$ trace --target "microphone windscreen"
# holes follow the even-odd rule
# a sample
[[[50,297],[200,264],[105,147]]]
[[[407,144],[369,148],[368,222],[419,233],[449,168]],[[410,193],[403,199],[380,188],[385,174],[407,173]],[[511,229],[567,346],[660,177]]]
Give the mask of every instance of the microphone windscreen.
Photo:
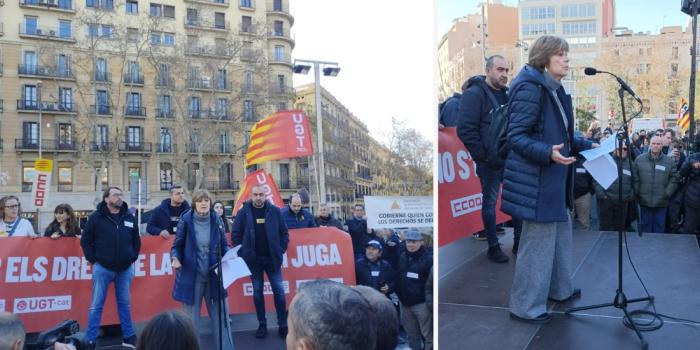
[[[585,75],[595,75],[597,72],[598,71],[594,68],[588,67],[587,66],[584,70]]]

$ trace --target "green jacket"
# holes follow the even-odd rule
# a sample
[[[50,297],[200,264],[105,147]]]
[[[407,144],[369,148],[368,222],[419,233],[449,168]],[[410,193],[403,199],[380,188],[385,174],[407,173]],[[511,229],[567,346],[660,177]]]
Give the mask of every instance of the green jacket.
[[[597,199],[602,200],[610,201],[614,203],[618,203],[620,180],[616,179],[607,189],[603,189],[601,185],[596,181],[594,181],[594,187]],[[630,170],[630,163],[627,157],[622,160],[623,170],[622,182],[623,196],[623,201],[629,201],[633,199],[632,182],[632,175],[634,170]],[[613,155],[616,165],[619,158]],[[636,168],[634,161],[632,164],[632,169]]]
[[[653,159],[649,151],[641,155],[636,159],[634,168],[635,188],[639,197],[639,203],[644,206],[653,208],[666,207],[671,197],[675,192],[679,183],[679,175],[673,158],[662,154]]]

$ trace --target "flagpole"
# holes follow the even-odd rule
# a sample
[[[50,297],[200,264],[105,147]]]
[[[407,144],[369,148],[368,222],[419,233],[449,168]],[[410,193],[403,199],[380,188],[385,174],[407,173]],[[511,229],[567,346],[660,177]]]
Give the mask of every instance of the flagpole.
[[[320,178],[318,172],[319,170],[318,166],[314,166],[314,173],[316,176],[316,182],[315,180],[317,191],[318,205],[320,208],[321,200],[321,196],[319,180]],[[318,164],[316,162],[315,155],[311,155],[312,159],[314,165]],[[313,206],[311,209],[313,210]]]

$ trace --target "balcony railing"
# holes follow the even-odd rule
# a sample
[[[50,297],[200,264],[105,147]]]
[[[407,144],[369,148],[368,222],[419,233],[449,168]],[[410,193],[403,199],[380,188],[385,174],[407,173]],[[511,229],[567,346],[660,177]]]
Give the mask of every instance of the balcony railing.
[[[240,53],[240,59],[241,61],[250,62],[254,62],[257,60],[258,54],[255,50],[249,49],[242,49]]]
[[[152,142],[136,142],[130,141],[132,142],[119,142],[119,151],[127,153],[131,152],[132,153],[148,153],[152,152]]]
[[[275,3],[275,1],[269,1],[268,0],[267,5],[268,12],[283,13],[289,14],[290,12],[288,6],[285,6],[284,2],[282,1]]]
[[[225,31],[230,30],[230,21],[220,22],[212,22],[203,20],[200,18],[191,18],[185,17],[184,21],[185,27],[189,28],[206,30]]]
[[[231,90],[231,84],[228,80],[222,79],[214,79],[214,80],[207,78],[191,78],[187,80],[188,88],[193,89],[209,90],[213,89],[218,90],[223,90],[227,91]]]
[[[124,114],[125,116],[136,117],[146,117],[146,109],[145,107],[135,106],[125,106],[124,109]]]
[[[26,75],[44,77],[50,77],[64,79],[69,79],[74,80],[75,78],[70,68],[57,68],[48,66],[32,65],[22,64],[18,66],[18,75]]]
[[[156,108],[156,113],[155,117],[158,118],[162,118],[171,119],[175,118],[175,112],[172,108],[168,109],[166,109]]]
[[[183,0],[186,2],[195,3],[206,4],[210,5],[228,7],[229,5],[229,0]]]
[[[111,82],[111,73],[103,71],[95,71],[93,77],[94,81],[99,82]]]
[[[42,151],[70,152],[74,152],[78,150],[76,144],[73,140],[52,140],[42,139]],[[34,150],[38,151],[39,147],[39,143],[38,139],[34,138],[21,138],[19,139],[15,139],[15,150]]]
[[[19,0],[20,7],[32,7],[45,8],[51,10],[59,10],[63,12],[67,11],[74,12],[72,1],[60,0]]]
[[[86,7],[88,8],[101,10],[106,11],[114,11],[114,5],[113,0],[87,0],[86,3]]]
[[[71,29],[68,33],[64,32],[62,33],[56,28],[33,26],[27,26],[23,22],[19,26],[19,32],[20,36],[27,36],[31,38],[48,39],[52,40],[67,41],[75,42],[75,38],[73,34],[74,30]]]
[[[239,190],[240,188],[239,181],[227,180],[221,180],[217,181],[207,181],[203,184],[207,190],[214,191],[220,191]]]
[[[110,142],[91,142],[90,147],[90,151],[95,152],[104,152],[106,153],[111,152],[114,146],[114,143]]]
[[[249,23],[241,23],[239,29],[239,33],[242,34],[253,34],[257,32],[258,28],[255,24]]]
[[[158,77],[155,79],[155,83],[157,87],[174,87],[174,81],[172,78],[164,77]]]
[[[111,117],[112,113],[111,106],[109,105],[90,105],[90,110],[91,114],[100,115],[110,115]]]
[[[226,110],[188,110],[188,114],[189,118],[194,119],[201,119],[218,120],[229,121],[233,119],[230,112]]]
[[[227,57],[225,58],[231,57],[231,53],[229,49],[224,47],[214,47],[200,46],[188,45],[185,50],[186,55],[193,55],[213,57]]]
[[[176,153],[176,145],[171,143],[157,143],[156,146],[156,152],[161,153]]]
[[[261,90],[259,85],[256,84],[244,83],[241,86],[241,93],[248,94],[255,94],[259,92]]]
[[[287,64],[290,65],[292,64],[291,55],[287,53],[283,54],[274,54],[270,55],[270,62],[273,63]]]
[[[143,74],[125,74],[124,77],[124,81],[123,79],[124,84],[141,85],[145,84],[144,83],[144,78]]]
[[[188,153],[198,153],[201,151],[202,154],[230,154],[234,153],[235,147],[230,144],[217,144],[215,143],[203,144],[187,143],[187,149]]]
[[[289,29],[284,29],[280,31],[276,30],[269,32],[269,36],[273,38],[283,39],[288,41],[292,44],[294,44],[295,40],[294,36],[290,33]]]
[[[295,94],[293,88],[289,86],[271,86],[270,89],[270,94],[273,95],[292,96]]]
[[[51,101],[43,101],[40,103],[35,100],[19,99],[21,100],[17,100],[17,111],[27,111],[38,112],[40,109],[42,112],[53,113],[51,112],[66,113],[76,113],[75,107],[74,103],[70,102],[66,103]]]

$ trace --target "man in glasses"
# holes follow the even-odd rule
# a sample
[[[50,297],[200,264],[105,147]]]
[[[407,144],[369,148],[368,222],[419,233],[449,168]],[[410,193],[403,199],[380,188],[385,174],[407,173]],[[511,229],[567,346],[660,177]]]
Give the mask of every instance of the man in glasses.
[[[631,176],[635,168],[634,163],[630,166],[630,163],[627,158],[629,151],[627,145],[623,145],[622,149],[617,148],[613,154],[616,164],[621,160],[623,169],[621,178],[616,179],[606,190],[596,182],[594,186],[598,203],[599,230],[604,231],[617,231],[625,228],[626,220],[628,213],[629,204],[633,199],[632,183]],[[619,189],[622,185],[622,199],[619,198]]]

